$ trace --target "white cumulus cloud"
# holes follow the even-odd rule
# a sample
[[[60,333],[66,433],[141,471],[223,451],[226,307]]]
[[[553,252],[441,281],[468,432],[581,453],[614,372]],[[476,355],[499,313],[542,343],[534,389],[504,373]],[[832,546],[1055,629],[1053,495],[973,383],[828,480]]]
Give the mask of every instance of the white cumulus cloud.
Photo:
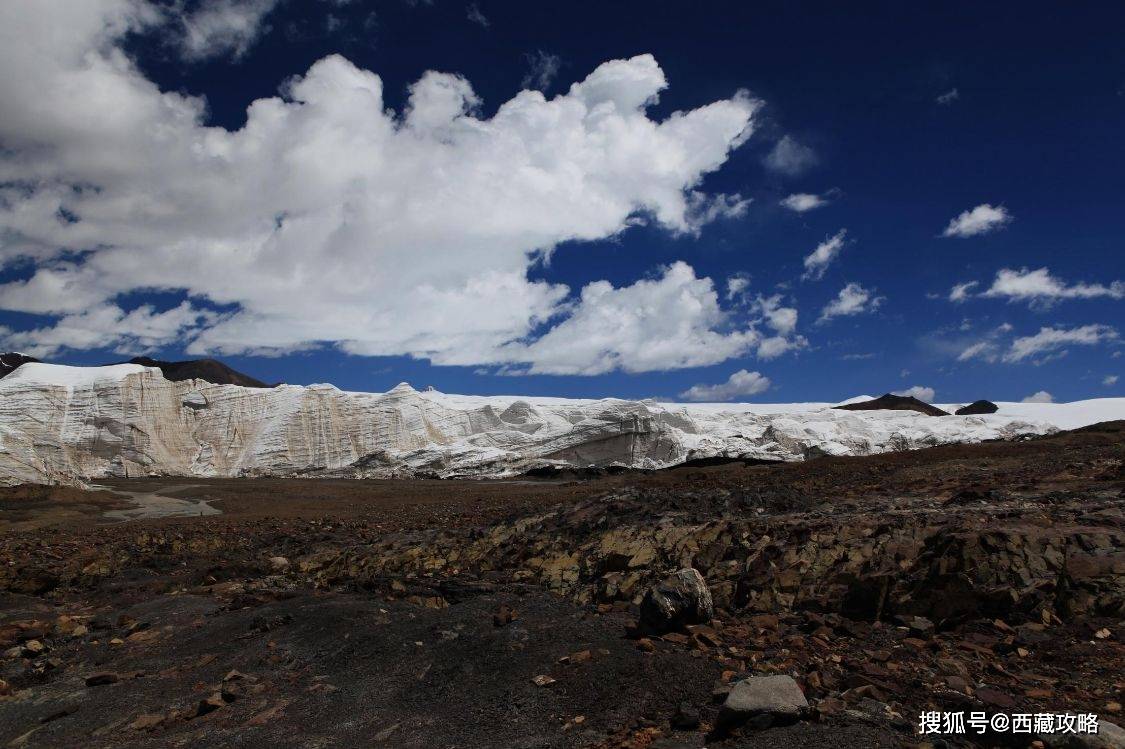
[[[444,357],[442,363],[458,364],[481,363],[517,365],[513,373],[592,375],[618,370],[635,372],[707,366],[755,352],[766,359],[775,355],[773,349],[759,350],[769,338],[757,329],[757,322],[727,329],[730,317],[720,308],[718,294],[709,278],[697,278],[689,265],[679,262],[668,267],[660,278],[640,280],[631,286],[616,288],[604,280],[586,285],[568,317],[531,343],[511,342],[496,349],[491,360],[481,362],[478,354],[470,362]],[[801,345],[793,340],[789,348]]]
[[[1041,390],[1022,399],[1022,402],[1027,403],[1053,403],[1054,399],[1053,395],[1047,391]]]
[[[178,22],[180,26],[177,42],[184,56],[189,59],[200,59],[226,54],[238,57],[244,56],[263,30],[265,17],[278,5],[279,0],[204,0],[194,12],[178,15],[173,23]]]
[[[790,136],[786,135],[776,143],[774,147],[764,159],[764,164],[769,171],[789,176],[798,176],[809,170],[818,163],[818,157],[812,148],[800,143]]]
[[[949,301],[957,303],[967,300],[971,295],[972,290],[980,284],[976,281],[972,281],[954,285],[951,290],[948,296]]]
[[[1025,301],[1035,305],[1049,305],[1055,301],[1071,299],[1087,299],[1098,298],[1125,299],[1125,282],[1114,281],[1107,285],[1096,283],[1091,284],[1083,283],[1069,284],[1054,276],[1045,267],[1034,270],[1024,268],[1017,270],[1004,268],[1000,270],[989,288],[981,296],[995,298],[1005,298],[1011,301]]]
[[[804,336],[796,334],[798,311],[795,307],[785,305],[782,294],[775,294],[770,296],[758,295],[750,307],[755,324],[759,323],[773,331],[773,335],[764,335],[756,348],[756,354],[760,359],[769,360],[776,358],[788,352],[807,348],[808,342]]]
[[[842,229],[834,235],[828,237],[815,248],[803,261],[805,269],[801,279],[808,280],[821,280],[827,268],[841,253],[846,243],[846,229]]]
[[[751,280],[749,276],[745,274],[737,274],[728,278],[726,286],[727,287],[726,298],[728,301],[737,300],[742,300],[746,297],[746,293],[750,286]]]
[[[956,87],[941,94],[936,97],[936,102],[943,105],[947,105],[952,103],[960,98],[959,90]]]
[[[0,308],[52,316],[33,331],[15,331],[28,345],[83,347],[185,343],[190,353],[275,353],[332,345],[354,354],[423,356],[438,364],[510,365],[540,372],[663,369],[709,363],[757,349],[766,336],[719,305],[710,281],[678,263],[661,278],[617,289],[604,282],[589,284],[577,295],[565,286],[528,275],[560,242],[581,253],[581,242],[611,238],[641,220],[680,234],[696,233],[704,222],[745,210],[741,197],[700,193],[698,184],[750,135],[759,103],[743,93],[658,120],[646,111],[666,87],[664,72],[650,54],[605,63],[557,97],[522,90],[485,118],[469,80],[430,70],[411,86],[403,112],[387,109],[381,77],[333,54],[284,84],[281,95],[251,102],[244,125],[236,132],[208,125],[206,101],[177,91],[162,91],[131,62],[120,47],[127,32],[150,33],[153,8],[140,0],[39,0],[0,4],[0,100],[5,101],[0,133],[0,262],[30,269],[21,280],[0,286]],[[113,308],[127,317],[129,294],[153,289],[180,293],[188,303],[164,325],[122,332]],[[80,322],[89,335],[74,335],[76,316],[94,308],[104,312]],[[606,313],[628,316],[609,327]],[[154,308],[140,315],[159,316],[172,310]]]
[[[982,204],[964,212],[950,221],[943,233],[943,237],[969,237],[985,234],[998,230],[1011,222],[1012,216],[1004,206],[993,206],[989,204]]]
[[[894,395],[913,397],[928,403],[932,403],[935,398],[936,394],[934,389],[930,387],[916,385],[900,391],[894,391]]]
[[[1110,387],[1114,386],[1118,381],[1119,377],[1116,375],[1106,375],[1102,381],[1103,386]]]
[[[798,310],[793,307],[784,306],[782,295],[776,294],[768,297],[759,296],[755,303],[755,309],[759,311],[767,324],[780,335],[787,336],[793,333],[796,327],[798,318]]]
[[[834,299],[823,308],[818,322],[825,322],[836,317],[857,315],[875,311],[881,304],[884,298],[876,296],[874,292],[854,282],[845,285]]]
[[[489,20],[482,12],[478,4],[472,3],[467,6],[466,11],[467,18],[472,22],[484,28],[488,28],[491,25]]]
[[[55,325],[23,331],[12,331],[0,326],[0,333],[8,347],[18,349],[38,358],[50,358],[63,349],[83,349],[109,347],[122,354],[142,353],[166,343],[198,332],[203,325],[215,322],[222,316],[210,311],[197,309],[187,301],[177,306],[158,313],[152,305],[143,305],[127,312],[113,304],[102,303],[85,310],[65,315]]]
[[[538,50],[525,56],[528,64],[528,70],[522,82],[523,87],[537,89],[545,92],[552,84],[559,73],[562,62],[561,58],[557,55]]]
[[[752,396],[764,392],[770,388],[771,382],[769,378],[762,375],[756,371],[749,371],[742,369],[732,374],[726,382],[712,385],[696,384],[679,395],[683,399],[696,402],[720,402],[732,400],[736,398]]]
[[[794,193],[781,200],[780,204],[784,207],[797,213],[804,213],[829,204],[829,199],[822,195],[806,193]]]
[[[997,345],[994,339],[984,339],[968,345],[961,350],[957,357],[957,361],[968,361],[977,358],[985,359],[987,361],[995,361],[997,354]]]
[[[1063,351],[1069,346],[1074,345],[1091,346],[1114,341],[1118,338],[1118,331],[1111,326],[1100,324],[1092,324],[1072,328],[1052,327],[1042,327],[1037,334],[1015,338],[1003,358],[1008,362],[1019,362],[1036,356]]]

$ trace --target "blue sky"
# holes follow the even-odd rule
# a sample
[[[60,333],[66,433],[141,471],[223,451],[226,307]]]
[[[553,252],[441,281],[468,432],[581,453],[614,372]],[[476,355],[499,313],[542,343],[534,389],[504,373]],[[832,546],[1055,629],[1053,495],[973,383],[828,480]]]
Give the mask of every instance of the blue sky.
[[[1016,400],[1045,391],[1058,400],[1120,395],[1125,266],[1125,51],[1116,35],[1125,11],[1111,4],[871,4],[863,14],[831,3],[564,3],[236,0],[151,5],[138,0],[54,1],[4,6],[4,110],[0,114],[0,345],[67,363],[106,363],[139,352],[167,359],[211,354],[260,379],[378,391],[404,380],[449,392],[802,401],[911,389],[937,401]],[[558,109],[531,102],[528,117],[508,127],[496,113],[533,87]],[[603,96],[622,119],[609,136],[592,126]],[[798,212],[781,203],[792,195],[820,196],[822,206]],[[683,112],[709,111],[655,137],[651,129]],[[560,153],[512,156],[558,137]],[[560,118],[572,99],[584,109],[582,126]],[[370,108],[354,91],[381,88],[381,104]],[[846,296],[842,315],[823,311]],[[570,88],[591,76],[584,94]]]

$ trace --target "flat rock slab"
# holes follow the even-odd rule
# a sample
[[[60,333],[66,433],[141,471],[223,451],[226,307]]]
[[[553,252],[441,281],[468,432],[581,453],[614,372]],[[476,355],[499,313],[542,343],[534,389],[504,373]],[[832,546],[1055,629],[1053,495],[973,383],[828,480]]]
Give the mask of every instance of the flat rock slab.
[[[802,712],[808,709],[809,705],[799,686],[791,677],[783,675],[752,677],[740,681],[734,684],[721,709],[719,719],[721,725],[729,727],[737,726],[760,716],[767,716],[777,722],[791,722],[799,718]]]

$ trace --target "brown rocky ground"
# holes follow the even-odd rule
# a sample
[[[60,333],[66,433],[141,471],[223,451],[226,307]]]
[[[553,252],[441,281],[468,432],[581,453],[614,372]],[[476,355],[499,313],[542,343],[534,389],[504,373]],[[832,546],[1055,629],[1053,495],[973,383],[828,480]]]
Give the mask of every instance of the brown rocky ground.
[[[178,495],[211,501],[224,515],[100,524],[95,511],[56,513],[121,499],[11,491],[0,500],[23,514],[0,535],[0,742],[30,746],[321,746],[486,747],[917,746],[924,741],[913,732],[921,710],[1092,712],[1119,724],[1125,677],[1125,424],[1113,423],[1048,438],[781,466],[728,465],[562,482],[204,481]],[[813,707],[797,724],[711,736],[724,692],[742,675],[793,675]],[[644,591],[668,573],[689,565],[703,573],[715,602],[714,620],[660,636],[643,637],[634,627]],[[184,479],[125,481],[120,489],[152,491]],[[985,736],[977,744],[1027,746],[1031,737]]]
[[[86,526],[99,520],[106,511],[128,508],[122,496],[107,491],[90,491],[64,486],[20,485],[12,487],[0,487],[0,532],[31,530],[39,528],[61,526]]]

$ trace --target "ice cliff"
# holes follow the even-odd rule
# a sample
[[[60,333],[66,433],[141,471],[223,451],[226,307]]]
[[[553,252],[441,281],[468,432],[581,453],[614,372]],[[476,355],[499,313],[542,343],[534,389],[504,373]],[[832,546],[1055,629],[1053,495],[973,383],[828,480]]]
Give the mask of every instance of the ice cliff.
[[[932,417],[911,412],[831,410],[828,404],[677,404],[648,401],[456,396],[401,385],[383,394],[346,392],[329,385],[287,386],[265,389],[213,384],[200,380],[168,381],[158,369],[133,364],[85,368],[27,363],[0,381],[0,483],[81,481],[96,478],[153,475],[188,476],[501,477],[547,465],[658,468],[706,457],[739,457],[793,461],[816,455],[855,455],[1034,434],[1125,416],[1125,398],[1066,404],[1004,404],[995,415]]]

